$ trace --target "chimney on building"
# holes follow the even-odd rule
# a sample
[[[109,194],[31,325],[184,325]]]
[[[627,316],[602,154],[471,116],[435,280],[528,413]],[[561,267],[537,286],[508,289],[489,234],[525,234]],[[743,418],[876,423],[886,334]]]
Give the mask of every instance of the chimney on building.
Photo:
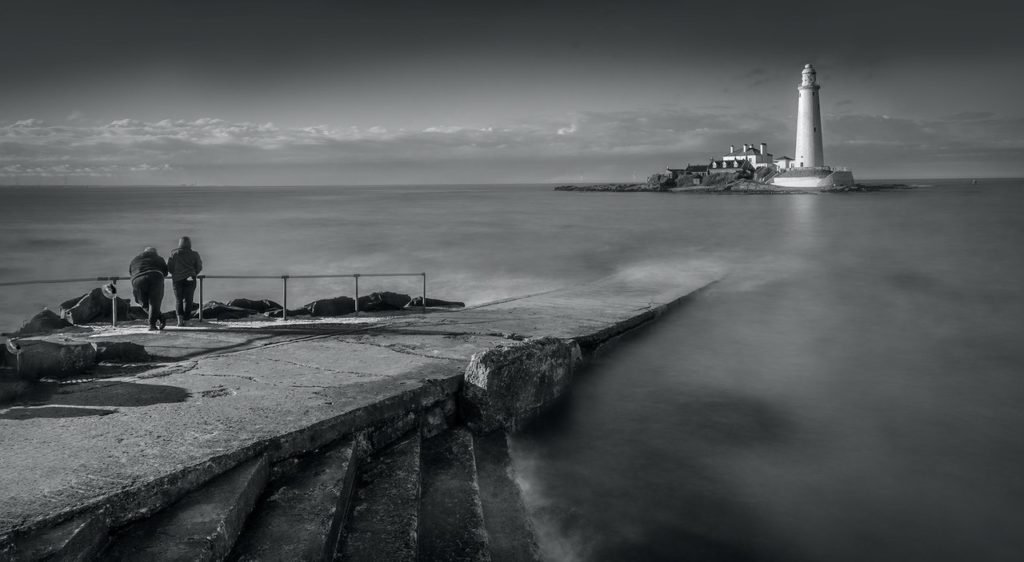
[[[735,149],[734,145],[730,145],[729,148],[729,153],[732,154],[734,153],[734,149]]]
[[[766,143],[762,142],[761,144],[760,142],[760,151],[762,155],[763,155],[767,154],[766,147],[767,146]]]

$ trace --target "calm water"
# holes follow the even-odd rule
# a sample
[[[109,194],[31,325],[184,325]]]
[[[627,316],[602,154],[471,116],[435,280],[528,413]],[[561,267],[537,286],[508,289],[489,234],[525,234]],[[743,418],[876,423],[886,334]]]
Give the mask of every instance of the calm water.
[[[714,265],[729,272],[721,284],[625,343],[582,375],[567,402],[515,440],[514,451],[545,553],[552,560],[1020,560],[1024,554],[1024,291],[1024,181],[992,182],[973,185],[943,181],[908,192],[819,196],[747,196],[557,193],[543,187],[274,188],[2,189],[0,280],[123,274],[131,257],[144,245],[157,245],[165,256],[180,234],[191,234],[211,274],[282,274],[396,270],[428,271],[433,296],[478,302],[585,281],[618,272],[661,272]],[[0,297],[0,327],[11,328],[34,311],[90,288],[86,285],[7,291]],[[276,281],[210,282],[208,298],[278,297]],[[348,281],[291,283],[290,302],[352,292]],[[414,292],[417,281],[389,281],[376,287]]]

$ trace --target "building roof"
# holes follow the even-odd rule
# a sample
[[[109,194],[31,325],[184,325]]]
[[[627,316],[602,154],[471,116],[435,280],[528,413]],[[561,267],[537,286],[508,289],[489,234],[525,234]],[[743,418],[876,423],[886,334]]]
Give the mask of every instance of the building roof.
[[[793,160],[793,158],[786,156],[783,156],[776,158],[776,160]]]

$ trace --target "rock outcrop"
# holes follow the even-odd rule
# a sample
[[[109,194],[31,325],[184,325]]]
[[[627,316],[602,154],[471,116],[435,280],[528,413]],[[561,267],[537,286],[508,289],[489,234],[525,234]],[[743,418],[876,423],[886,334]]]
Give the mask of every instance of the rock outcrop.
[[[231,306],[215,301],[209,301],[202,306],[203,319],[225,320],[246,318],[253,315],[254,311],[248,309]],[[198,311],[192,316],[198,318]]]
[[[298,309],[289,309],[287,312],[288,317],[309,316],[311,311],[307,308],[300,308]],[[263,315],[272,318],[283,318],[283,309],[279,308],[273,310],[269,310]]]
[[[428,298],[426,300],[426,307],[447,308],[461,308],[466,306],[463,302],[453,301],[449,301],[438,299]],[[423,297],[414,297],[406,306],[406,308],[414,308],[423,306]]]
[[[151,361],[152,358],[142,345],[130,342],[122,341],[104,341],[100,342],[95,342],[96,352],[96,362],[117,363],[143,363]]]
[[[482,434],[498,429],[514,430],[548,406],[563,393],[571,382],[573,373],[583,358],[578,344],[551,337],[545,337],[496,347],[474,355],[465,372],[465,382],[460,399],[467,425],[475,432]]]
[[[270,310],[283,308],[280,304],[268,299],[254,300],[243,298],[237,298],[227,302],[228,306],[252,310],[258,313],[264,313]]]
[[[389,292],[375,292],[368,295],[359,297],[359,310],[362,312],[368,312],[402,310],[411,300],[411,296],[404,294]]]
[[[345,296],[341,296],[333,298],[316,300],[304,306],[309,311],[311,316],[327,317],[336,316],[341,316],[355,312],[355,302],[352,298]]]
[[[97,287],[90,292],[77,298],[66,301],[59,306],[59,316],[77,325],[93,322],[111,321],[111,299],[105,296],[102,288]],[[116,296],[117,300],[117,310],[118,318],[128,318],[130,304],[128,300]]]
[[[96,346],[90,343],[63,344],[42,340],[20,340],[16,343],[8,342],[8,347],[14,347],[13,351],[17,365],[18,379],[33,381],[43,378],[63,379],[76,377],[93,368],[96,363]]]
[[[48,309],[43,309],[22,325],[13,335],[20,336],[24,336],[36,334],[43,334],[73,326],[67,321]]]

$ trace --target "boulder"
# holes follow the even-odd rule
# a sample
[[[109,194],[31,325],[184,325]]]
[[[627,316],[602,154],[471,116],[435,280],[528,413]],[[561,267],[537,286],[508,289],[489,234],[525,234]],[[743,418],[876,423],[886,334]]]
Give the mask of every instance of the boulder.
[[[464,302],[451,301],[429,298],[426,299],[426,307],[449,308],[461,308],[465,306]],[[414,297],[406,306],[406,308],[423,307],[423,297]]]
[[[246,318],[254,314],[252,310],[231,306],[215,301],[208,301],[202,308],[204,319],[214,319],[218,320],[239,319]],[[198,317],[198,310],[192,317]]]
[[[410,295],[390,292],[375,292],[368,295],[359,297],[359,311],[364,312],[402,310],[411,300]]]
[[[230,306],[252,310],[259,313],[264,313],[270,310],[277,309],[282,309],[281,305],[273,301],[267,299],[255,300],[240,298],[228,301],[227,305]]]
[[[72,304],[73,299],[60,304],[60,316],[75,325],[93,322],[111,321],[111,299],[105,296],[102,288],[97,287],[90,292],[84,295]],[[130,305],[128,300],[117,297],[118,318],[127,318]]]
[[[131,306],[125,319],[126,321],[143,320],[148,320],[148,315],[145,310],[138,306]]]
[[[130,342],[118,341],[104,341],[100,342],[95,342],[96,350],[96,362],[119,363],[143,363],[151,361],[152,358],[142,345]]]
[[[58,343],[42,340],[20,340],[15,343],[8,342],[10,347],[15,347],[17,371],[19,379],[33,381],[44,377],[59,379],[74,378],[93,368],[96,363],[96,347],[90,343]]]
[[[311,302],[303,307],[309,310],[311,316],[341,316],[355,312],[355,302],[352,298],[344,296],[340,296],[329,299],[322,299]]]
[[[55,313],[45,308],[23,324],[14,334],[20,336],[46,333],[71,326],[73,325],[62,318]]]
[[[464,417],[469,428],[475,432],[482,434],[498,429],[514,430],[519,428],[558,398],[570,384],[573,373],[581,361],[582,355],[578,344],[551,337],[545,337],[499,346],[474,355],[466,369],[464,383],[460,400]]]
[[[177,315],[172,303],[171,309],[167,311],[162,311],[161,316],[167,321],[176,321]],[[197,317],[197,312],[199,308],[199,304],[194,302],[193,301],[189,317]],[[142,319],[148,319],[148,317],[145,313],[145,311],[140,308],[138,309],[143,313]]]
[[[311,311],[307,308],[301,308],[297,309],[288,309],[288,317],[309,316]],[[279,308],[277,309],[269,310],[263,314],[271,318],[283,318],[283,309]]]

